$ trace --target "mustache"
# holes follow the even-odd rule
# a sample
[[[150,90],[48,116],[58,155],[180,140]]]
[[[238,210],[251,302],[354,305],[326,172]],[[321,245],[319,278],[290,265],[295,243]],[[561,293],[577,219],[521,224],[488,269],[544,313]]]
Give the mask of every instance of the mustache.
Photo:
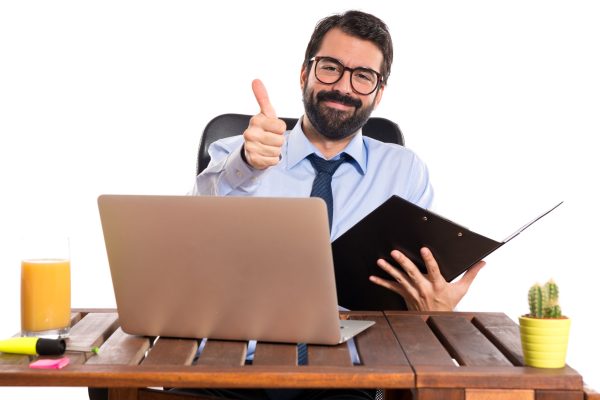
[[[360,99],[356,99],[349,96],[344,95],[338,91],[319,91],[316,96],[317,102],[326,101],[333,101],[341,103],[345,105],[352,106],[358,109],[362,106],[362,102]]]

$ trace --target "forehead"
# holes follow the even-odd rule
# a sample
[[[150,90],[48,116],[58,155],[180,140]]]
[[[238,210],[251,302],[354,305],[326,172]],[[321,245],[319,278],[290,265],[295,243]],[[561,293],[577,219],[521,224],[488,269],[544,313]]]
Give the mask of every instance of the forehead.
[[[327,32],[324,37],[320,48],[316,55],[319,56],[326,56],[336,58],[346,66],[351,68],[356,67],[367,67],[377,71],[380,71],[383,60],[383,54],[373,42],[355,37],[347,34],[337,27]]]

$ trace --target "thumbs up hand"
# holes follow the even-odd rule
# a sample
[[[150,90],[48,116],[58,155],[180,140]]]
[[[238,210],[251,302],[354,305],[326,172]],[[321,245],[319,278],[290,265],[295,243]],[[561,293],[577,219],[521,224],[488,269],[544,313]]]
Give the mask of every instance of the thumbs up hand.
[[[278,164],[284,140],[283,134],[286,130],[286,125],[284,121],[277,118],[275,111],[269,100],[268,94],[264,85],[260,80],[257,79],[252,82],[252,88],[255,97],[260,108],[260,112],[251,118],[248,128],[243,132],[244,142],[244,154],[247,163],[254,168],[262,170],[274,165]]]

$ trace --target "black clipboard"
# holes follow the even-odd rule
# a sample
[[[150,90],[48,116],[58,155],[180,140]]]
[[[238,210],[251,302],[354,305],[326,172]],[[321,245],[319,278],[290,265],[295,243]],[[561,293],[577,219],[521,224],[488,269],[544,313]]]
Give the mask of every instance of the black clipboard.
[[[420,255],[420,248],[427,247],[431,250],[439,265],[441,273],[447,281],[451,281],[479,261],[515,237],[524,230],[563,203],[561,202],[523,226],[500,243],[470,230],[433,212],[420,207],[398,196],[392,196],[332,243],[338,301],[341,306],[353,310],[398,310],[407,309],[403,299],[397,294],[370,282],[369,276],[375,275],[390,279],[376,264],[376,259],[383,258],[400,268],[391,258],[389,254],[392,249],[399,250],[413,261],[423,273],[427,271]]]

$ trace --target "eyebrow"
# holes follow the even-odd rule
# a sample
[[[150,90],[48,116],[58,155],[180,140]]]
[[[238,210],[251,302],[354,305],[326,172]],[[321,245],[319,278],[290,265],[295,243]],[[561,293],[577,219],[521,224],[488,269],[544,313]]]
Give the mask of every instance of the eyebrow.
[[[375,72],[379,74],[383,74],[381,72],[374,68],[369,67],[367,66],[361,65],[354,67],[350,67],[342,61],[335,57],[330,56],[326,55],[316,55],[313,57],[328,58],[334,60],[335,60],[343,65],[343,66],[354,69],[359,68],[370,70]]]

